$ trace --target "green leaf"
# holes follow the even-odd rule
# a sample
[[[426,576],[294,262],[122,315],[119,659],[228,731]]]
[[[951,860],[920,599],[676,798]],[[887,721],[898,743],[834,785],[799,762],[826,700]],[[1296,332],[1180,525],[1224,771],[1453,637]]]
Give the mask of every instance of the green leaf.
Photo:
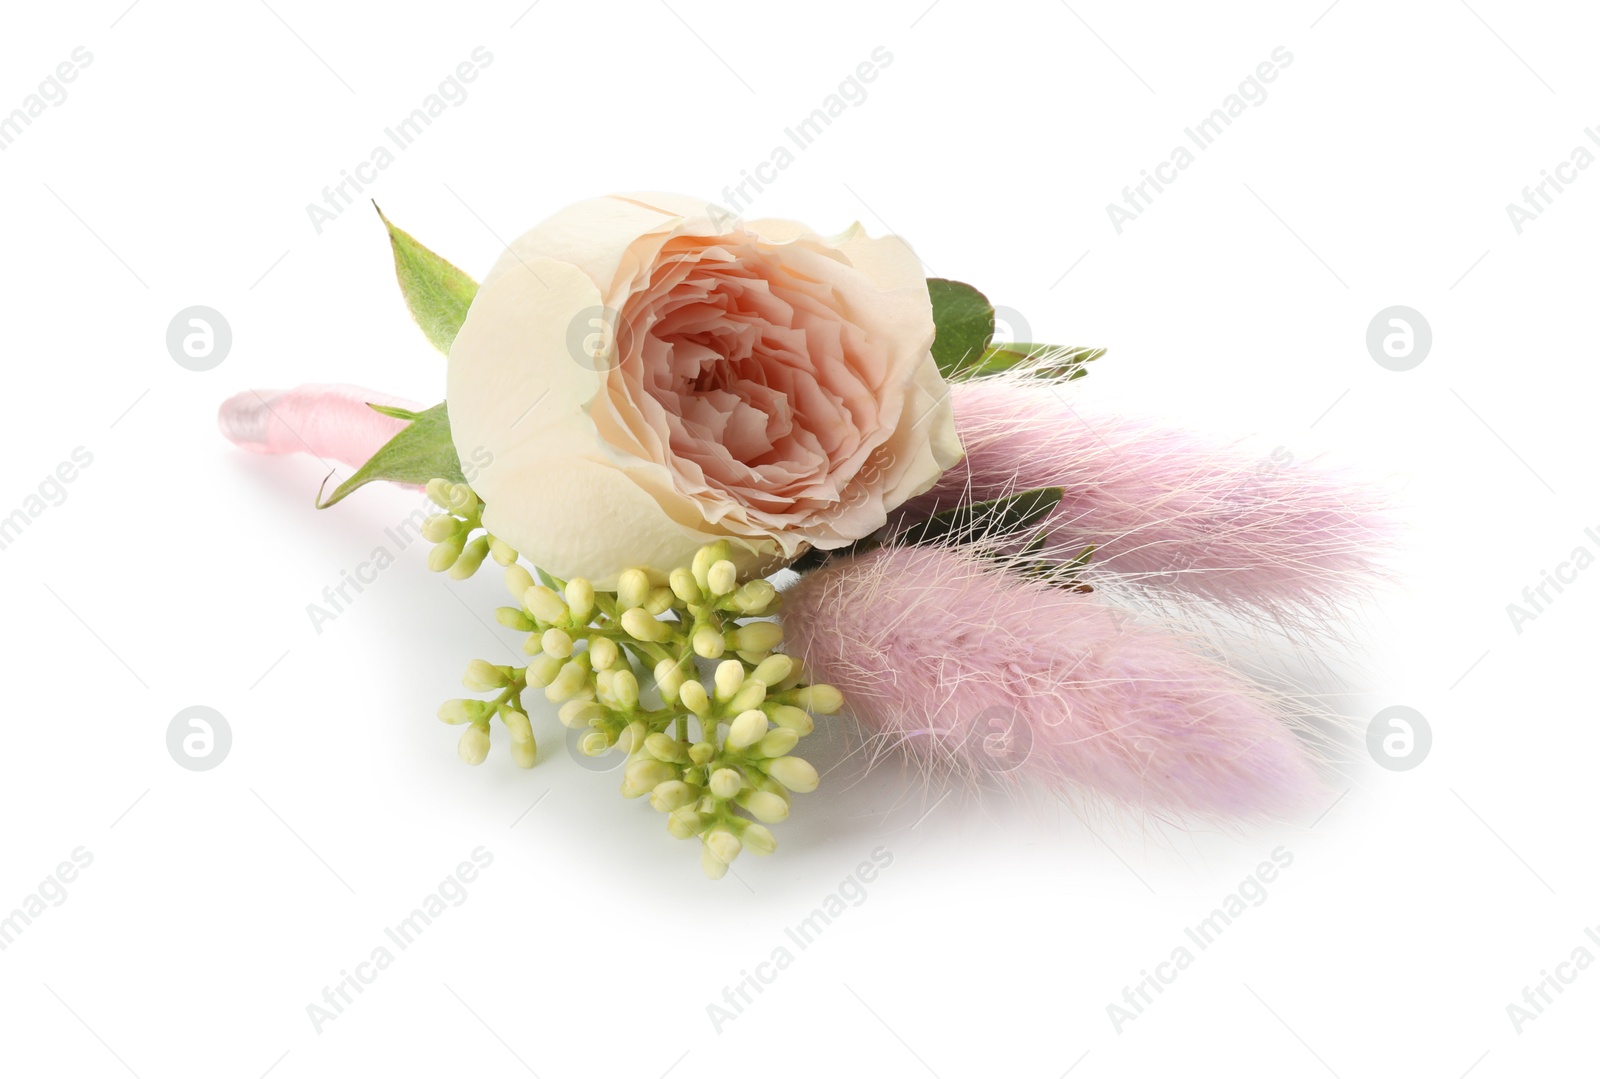
[[[983,294],[971,286],[960,282],[930,277],[927,282],[936,330],[932,351],[940,372],[947,378],[966,377],[964,369],[977,363],[995,332],[995,310]]]
[[[991,536],[1015,533],[1037,524],[1050,514],[1065,496],[1062,487],[1044,487],[1030,490],[995,500],[965,504],[938,513],[900,533],[897,541],[907,545],[938,543],[964,543]]]
[[[966,378],[999,373],[1027,363],[1031,368],[1031,373],[1044,378],[1069,381],[1087,375],[1086,365],[1106,354],[1105,348],[1071,347],[1034,343],[1018,343],[1006,342],[988,346],[976,363],[961,371],[959,377]]]
[[[1057,564],[1041,559],[1026,560],[1022,556],[1038,553],[1043,548],[1042,535],[1021,552],[1012,567],[1024,576],[1057,586],[1073,593],[1092,593],[1094,588],[1082,580],[1080,571],[1087,566],[1095,550],[1095,545],[1088,545],[1069,562]]]
[[[368,407],[381,415],[409,421],[417,419],[420,413],[394,406],[385,406],[370,402],[367,402]]]
[[[1038,553],[1047,547],[1049,535],[1048,530],[1040,530],[1018,553],[1018,557],[1025,557]]]
[[[409,310],[432,344],[443,353],[447,353],[466,316],[478,287],[472,278],[395,226],[374,203],[390,237],[397,277]]]
[[[318,508],[328,508],[365,484],[380,480],[401,483],[421,485],[436,477],[464,484],[465,480],[453,442],[445,403],[441,403],[420,413],[347,480],[342,483],[322,502],[320,490]]]

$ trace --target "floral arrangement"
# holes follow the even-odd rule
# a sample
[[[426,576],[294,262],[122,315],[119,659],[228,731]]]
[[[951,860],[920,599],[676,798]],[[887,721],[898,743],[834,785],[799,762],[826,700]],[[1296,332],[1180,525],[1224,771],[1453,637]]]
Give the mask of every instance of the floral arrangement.
[[[1309,465],[1267,470],[1242,452],[1140,420],[1080,417],[1067,389],[1104,350],[995,341],[995,309],[974,287],[928,277],[906,243],[853,228],[828,238],[790,220],[747,220],[687,197],[651,194],[597,198],[568,207],[513,242],[480,284],[384,219],[404,300],[428,339],[448,356],[445,401],[430,407],[343,385],[248,391],[223,403],[218,421],[229,440],[256,453],[312,452],[355,470],[318,502],[329,507],[374,480],[422,487],[441,511],[426,521],[430,568],[461,580],[494,561],[513,601],[496,612],[500,624],[525,636],[526,667],[471,661],[463,682],[477,697],[445,701],[438,718],[463,728],[457,748],[467,764],[483,763],[498,719],[517,767],[539,759],[528,699],[540,690],[587,754],[626,753],[622,794],[650,800],[675,838],[699,838],[702,868],[715,879],[742,850],[767,855],[796,795],[818,787],[818,769],[794,752],[820,717],[835,717],[940,776],[1049,786],[1163,814],[1233,817],[1292,812],[1320,789],[1318,756],[1289,701],[1229,662],[1215,619],[1294,627],[1331,609],[1371,581],[1387,529],[1376,492]],[[781,591],[767,578],[786,568],[799,575]]]

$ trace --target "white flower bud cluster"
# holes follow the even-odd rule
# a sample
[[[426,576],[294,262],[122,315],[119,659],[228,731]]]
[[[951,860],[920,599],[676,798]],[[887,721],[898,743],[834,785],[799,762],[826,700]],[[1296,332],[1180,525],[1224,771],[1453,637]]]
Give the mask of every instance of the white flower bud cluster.
[[[471,533],[482,528],[481,515],[483,504],[467,485],[436,478],[426,485],[426,496],[445,512],[428,517],[422,528],[422,537],[434,545],[428,557],[428,567],[435,572],[448,572],[451,578],[459,580],[471,577],[489,557],[502,566],[510,566],[518,560],[518,553],[507,544],[484,531],[475,538]]]
[[[476,765],[485,762],[490,748],[490,721],[498,715],[509,734],[512,759],[518,767],[531,768],[537,759],[537,749],[529,718],[520,706],[520,694],[525,685],[525,670],[488,664],[482,660],[473,660],[462,681],[466,687],[478,691],[502,690],[494,701],[457,698],[443,702],[437,716],[444,722],[465,727],[458,743],[458,753],[467,764]]]
[[[643,569],[629,569],[619,576],[616,592],[598,592],[583,578],[563,582],[510,562],[504,580],[517,605],[497,610],[500,624],[525,634],[526,669],[473,661],[463,681],[472,690],[501,693],[495,701],[447,701],[439,718],[467,726],[459,750],[464,760],[479,764],[487,754],[489,719],[498,713],[511,735],[513,758],[525,768],[534,761],[533,736],[519,699],[522,691],[541,688],[565,726],[581,732],[578,749],[594,757],[616,749],[628,754],[620,792],[631,798],[648,797],[651,806],[665,815],[671,836],[700,839],[702,869],[713,879],[721,878],[742,849],[768,855],[777,844],[768,826],[787,819],[793,794],[814,791],[820,779],[814,766],[791,753],[814,726],[812,714],[833,714],[843,706],[837,688],[805,684],[801,662],[781,653],[782,627],[767,618],[777,612],[781,598],[765,579],[741,582],[724,541],[697,551],[691,565],[673,570],[662,584]],[[457,499],[468,515],[451,519],[472,524],[482,505]]]

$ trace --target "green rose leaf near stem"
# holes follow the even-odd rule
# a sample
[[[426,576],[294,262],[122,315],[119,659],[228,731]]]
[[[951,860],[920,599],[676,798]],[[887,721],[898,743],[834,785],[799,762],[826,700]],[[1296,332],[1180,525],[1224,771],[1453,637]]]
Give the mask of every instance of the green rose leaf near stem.
[[[1054,564],[1044,560],[1035,560],[1030,563],[1022,562],[1019,567],[1024,574],[1049,582],[1073,592],[1084,593],[1092,592],[1093,588],[1082,580],[1081,571],[1088,566],[1096,548],[1092,544],[1085,547],[1069,562]],[[1026,550],[1021,554],[1037,553],[1043,546],[1030,544],[1031,550]]]
[[[995,309],[981,292],[966,283],[930,277],[927,281],[936,330],[932,351],[942,376],[951,382],[1000,373],[1022,366],[1038,377],[1062,381],[1077,379],[1087,373],[1086,365],[1105,354],[1106,349],[1009,342],[992,343],[996,322]]]
[[[1090,544],[1083,549],[1072,561],[1064,564],[1062,568],[1068,571],[1081,570],[1088,565],[1096,549],[1095,544]]]
[[[898,542],[909,545],[936,543],[967,543],[989,536],[998,536],[1022,531],[1040,522],[1054,510],[1064,497],[1064,488],[1046,486],[997,499],[965,504],[937,513],[897,535]]]
[[[379,480],[421,486],[438,476],[456,483],[466,482],[452,438],[445,402],[418,413],[372,405],[377,412],[411,421],[349,478],[342,483],[323,501],[319,490],[318,508],[328,508],[365,484]]]
[[[930,277],[927,281],[936,333],[931,352],[941,373],[947,379],[968,377],[967,370],[979,361],[994,334],[995,326],[995,310],[985,296],[972,286],[951,280]]]
[[[1028,365],[1031,373],[1040,377],[1064,381],[1080,378],[1087,374],[1087,364],[1105,355],[1105,348],[1073,347],[1033,343],[1004,342],[987,347],[976,363],[960,371],[960,377],[967,378],[1000,373],[1022,365]]]
[[[477,292],[478,285],[471,277],[394,225],[373,203],[389,234],[397,277],[406,303],[415,320],[433,345],[441,352],[447,354]]]

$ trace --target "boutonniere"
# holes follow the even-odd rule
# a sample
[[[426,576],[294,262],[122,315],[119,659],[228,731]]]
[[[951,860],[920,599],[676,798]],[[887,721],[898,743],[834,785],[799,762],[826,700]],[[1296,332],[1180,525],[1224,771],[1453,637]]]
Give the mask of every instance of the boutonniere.
[[[438,508],[423,527],[430,569],[461,579],[494,562],[510,596],[495,618],[523,639],[525,666],[471,660],[462,697],[438,708],[467,764],[485,762],[498,724],[514,765],[535,765],[545,700],[588,755],[626,754],[621,793],[650,801],[674,837],[697,840],[705,873],[716,879],[742,850],[767,855],[795,799],[820,783],[800,744],[819,722],[853,722],[868,737],[956,783],[1039,784],[1166,814],[1218,817],[1291,812],[1319,789],[1318,756],[1291,701],[1228,662],[1221,639],[1199,632],[1211,615],[1274,626],[1314,616],[1370,582],[1386,532],[1379,495],[1308,464],[1262,459],[1144,420],[1078,414],[1072,387],[1103,350],[996,340],[995,309],[977,288],[928,277],[905,242],[852,228],[828,237],[790,220],[746,220],[685,196],[630,194],[569,206],[515,241],[479,283],[384,219],[404,299],[428,339],[447,356],[444,400],[429,407],[346,385],[248,391],[223,404],[219,422],[230,440],[257,453],[312,451],[354,469],[318,498],[329,507],[374,480],[422,487]]]

